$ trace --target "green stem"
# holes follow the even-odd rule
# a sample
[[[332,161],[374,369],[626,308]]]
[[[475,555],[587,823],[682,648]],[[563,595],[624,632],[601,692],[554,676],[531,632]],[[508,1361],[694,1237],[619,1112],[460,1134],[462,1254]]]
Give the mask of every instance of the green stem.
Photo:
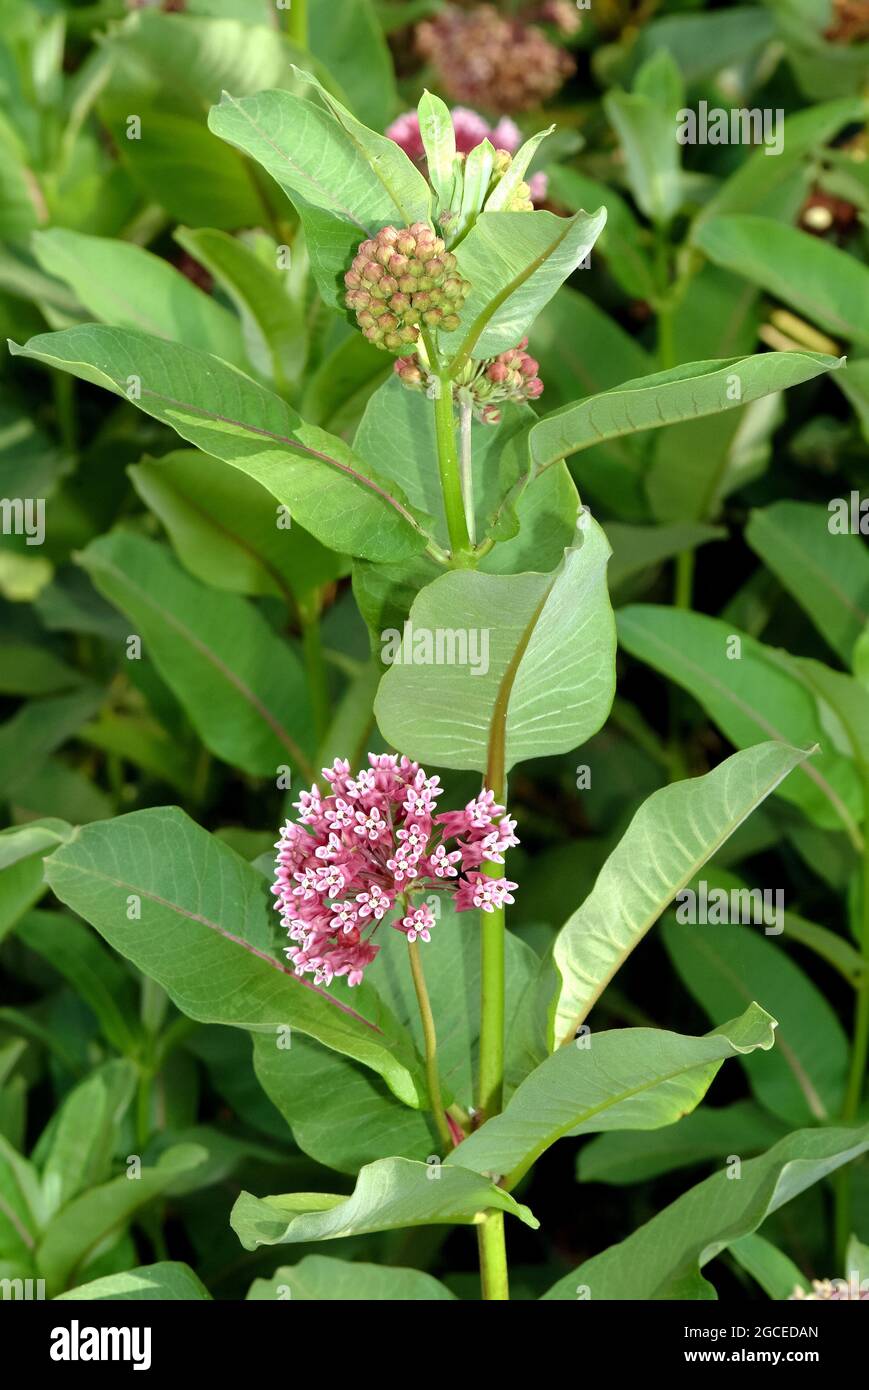
[[[290,0],[290,5],[287,15],[286,34],[297,46],[308,49],[308,9],[307,0]]]
[[[299,599],[297,606],[301,630],[303,655],[318,747],[325,738],[330,722],[330,702],[327,675],[323,652],[320,618],[320,602],[318,593],[314,591],[303,599]]]
[[[509,1301],[509,1288],[504,1229],[504,1213],[500,1210],[489,1210],[477,1228],[479,1259],[481,1275],[482,1297],[484,1301]]]
[[[657,291],[655,306],[657,314],[657,354],[661,371],[667,370],[676,365],[676,357],[674,337],[674,299],[670,258],[670,250],[665,229],[658,227],[655,243],[655,275]]]
[[[423,335],[430,365],[437,378],[438,393],[434,400],[435,422],[439,475],[454,567],[472,567],[474,563],[466,516],[456,439],[451,380],[446,373],[438,370],[436,354],[427,335]]]
[[[421,962],[418,942],[407,942],[411,969],[423,1030],[425,1049],[426,1074],[433,1117],[446,1154],[454,1146],[444,1111],[437,1062],[437,1044],[434,1020]]]
[[[676,365],[676,358],[673,310],[668,306],[661,306],[658,311],[657,322],[657,353],[661,372],[667,370]]]
[[[137,1142],[140,1149],[145,1147],[150,1136],[151,1128],[151,1105],[153,1086],[153,1071],[148,1067],[143,1067],[140,1073],[137,1092],[136,1115],[136,1124]]]
[[[71,453],[75,453],[77,446],[77,431],[75,389],[75,378],[65,372],[53,371],[52,378],[55,410],[59,435],[65,449]]]
[[[690,611],[692,607],[695,554],[694,550],[686,550],[677,554],[675,568],[675,584],[674,603],[677,608]]]
[[[480,914],[481,952],[481,995],[478,1087],[476,1124],[482,1123],[490,1116],[501,1111],[503,1100],[505,1019],[505,911],[501,908]],[[503,1212],[489,1209],[478,1229],[478,1248],[483,1299],[487,1301],[505,1301],[509,1299],[509,1290]],[[501,801],[506,791],[502,757],[503,742],[494,737],[490,749],[485,783]],[[482,872],[491,877],[501,877],[505,866],[484,862]]]
[[[503,1089],[505,1008],[505,915],[503,907],[490,912],[480,911],[481,948],[481,1023],[479,1055],[478,1107],[480,1124],[502,1108]],[[482,872],[491,877],[501,877],[505,866],[487,863],[482,866]]]
[[[461,399],[459,407],[460,441],[459,467],[465,517],[470,542],[473,547],[476,543],[474,495],[473,486],[472,455],[472,408],[470,400]]]

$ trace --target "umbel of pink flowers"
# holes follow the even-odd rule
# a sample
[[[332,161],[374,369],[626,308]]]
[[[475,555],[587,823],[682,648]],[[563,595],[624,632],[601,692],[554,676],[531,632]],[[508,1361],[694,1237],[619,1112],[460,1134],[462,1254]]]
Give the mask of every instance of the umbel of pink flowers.
[[[522,135],[516,123],[507,117],[502,117],[493,128],[481,115],[467,107],[457,106],[451,112],[453,122],[457,153],[467,155],[487,138],[496,149],[504,150],[511,155],[517,151],[522,141]],[[386,135],[401,147],[414,162],[424,167],[426,159],[417,111],[409,111],[399,116],[386,130]],[[536,172],[528,181],[531,199],[537,205],[545,200],[548,188],[548,178],[544,172]]]
[[[316,784],[295,803],[299,819],[285,823],[277,843],[276,874],[272,889],[281,918],[293,944],[285,949],[297,975],[314,974],[316,984],[330,984],[334,977],[346,976],[350,986],[358,985],[380,949],[373,939],[383,919],[398,909],[391,925],[411,941],[429,941],[436,917],[426,898],[440,892],[452,899],[456,911],[493,910],[511,902],[516,883],[481,872],[485,863],[503,864],[504,851],[518,844],[514,822],[486,789],[462,810],[438,813],[439,777],[429,777],[418,763],[389,754],[368,754],[369,767],[353,775],[346,760],[338,760],[322,773],[331,790],[324,796]]]

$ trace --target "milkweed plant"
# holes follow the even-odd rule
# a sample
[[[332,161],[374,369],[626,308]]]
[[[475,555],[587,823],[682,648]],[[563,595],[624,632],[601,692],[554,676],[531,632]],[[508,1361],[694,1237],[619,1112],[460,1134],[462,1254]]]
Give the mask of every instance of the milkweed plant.
[[[536,170],[547,129],[524,141],[510,119],[496,126],[429,93],[387,135],[365,125],[312,73],[297,66],[283,89],[224,96],[207,118],[220,147],[254,169],[257,197],[285,199],[268,250],[297,287],[290,313],[323,339],[339,324],[341,352],[306,391],[300,361],[271,356],[261,327],[284,293],[261,245],[191,228],[178,236],[223,292],[186,310],[193,286],[177,277],[183,333],[164,329],[162,283],[134,245],[105,272],[137,288],[154,328],[96,311],[91,323],[53,310],[53,325],[10,352],[50,369],[62,402],[70,374],[180,437],[176,451],[132,466],[135,487],[163,520],[184,567],[145,528],[121,524],[76,555],[95,590],[125,616],[127,656],[151,662],[210,755],[236,765],[250,786],[274,776],[284,804],[268,850],[247,855],[239,837],[211,835],[182,809],[154,804],[72,828],[61,819],[34,821],[21,854],[41,850],[52,894],[147,980],[142,1024],[127,1025],[102,995],[98,1006],[123,1055],[89,1084],[89,1105],[110,1108],[131,1087],[141,1147],[150,1137],[155,1078],[186,1030],[246,1039],[240,1073],[252,1071],[271,1108],[334,1191],[241,1191],[228,1218],[246,1252],[334,1241],[337,1258],[308,1257],[327,1287],[369,1277],[353,1262],[362,1237],[402,1230],[412,1265],[414,1227],[458,1228],[454,1241],[475,1240],[483,1299],[510,1297],[510,1249],[540,1227],[532,1202],[534,1165],[565,1136],[598,1136],[585,1152],[602,1167],[637,1161],[650,1136],[690,1122],[724,1062],[758,1077],[757,1143],[732,1142],[738,1174],[725,1164],[622,1240],[563,1272],[546,1299],[707,1298],[703,1264],[730,1245],[750,1270],[755,1229],[785,1199],[835,1173],[840,1262],[811,1287],[796,1267],[785,1297],[846,1297],[825,1278],[866,1258],[854,1236],[848,1162],[869,1148],[861,1095],[869,1033],[869,929],[854,948],[805,932],[809,947],[831,957],[856,991],[855,1031],[834,1109],[815,1081],[775,1064],[778,1016],[763,990],[764,961],[748,952],[739,1008],[727,990],[697,985],[712,1028],[689,1036],[643,1021],[610,1029],[593,1009],[654,923],[675,903],[664,930],[679,976],[692,983],[699,970],[681,908],[708,863],[707,905],[750,890],[712,860],[768,798],[841,833],[844,849],[863,865],[862,921],[869,910],[864,827],[869,791],[866,682],[822,663],[765,648],[737,624],[691,611],[691,535],[677,528],[656,559],[678,558],[677,606],[627,604],[618,613],[622,647],[696,696],[738,750],[698,777],[670,749],[668,771],[602,856],[583,902],[561,896],[563,926],[535,951],[509,921],[533,922],[545,884],[524,842],[541,843],[532,801],[512,794],[528,761],[573,754],[626,712],[615,696],[617,627],[606,579],[612,544],[597,515],[600,485],[583,501],[584,458],[599,485],[627,440],[763,403],[841,367],[839,355],[797,343],[678,366],[670,349],[675,300],[658,284],[663,339],[655,369],[570,400],[535,351],[535,323],[567,279],[625,234],[606,207],[568,212]],[[324,599],[348,575],[372,652],[346,668],[348,695],[333,709],[319,631]],[[186,1141],[147,1156],[127,1209],[190,1185],[213,1159],[193,1130]],[[807,536],[798,503],[757,512],[748,539],[799,592],[793,537]],[[41,260],[87,304],[96,240],[81,231],[40,233]],[[351,439],[317,409],[317,392],[354,388],[357,361],[377,378]],[[81,1256],[54,1248],[48,1204],[35,1265],[56,1293],[82,1277]],[[151,758],[195,805],[210,771],[147,737]],[[196,539],[201,507],[247,537],[231,559]],[[383,1267],[396,1297],[451,1297],[422,1270]],[[767,669],[769,710],[750,718],[752,669]],[[119,735],[95,723],[91,738],[120,753]],[[623,133],[637,108],[612,108]],[[292,571],[279,556],[285,541],[297,549]]]

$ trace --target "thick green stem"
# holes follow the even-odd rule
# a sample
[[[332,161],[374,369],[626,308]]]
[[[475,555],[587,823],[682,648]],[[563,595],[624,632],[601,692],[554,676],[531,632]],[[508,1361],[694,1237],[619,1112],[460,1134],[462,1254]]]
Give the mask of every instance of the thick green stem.
[[[501,1110],[503,1094],[505,1004],[505,915],[503,907],[490,912],[480,911],[481,952],[481,1023],[479,1057],[478,1104],[480,1122]],[[482,866],[482,871],[490,877],[501,877],[505,866],[488,863]]]
[[[318,746],[324,739],[328,730],[331,714],[327,675],[322,646],[320,619],[320,603],[318,595],[315,591],[298,602],[298,612],[301,629],[303,654],[306,670],[308,687],[314,719],[315,730]]]
[[[287,16],[286,32],[288,37],[298,46],[306,49],[308,45],[308,0],[290,0]]]
[[[77,426],[75,388],[75,378],[64,372],[56,371],[51,374],[58,431],[64,448],[72,454],[77,450]]]
[[[675,569],[675,585],[674,602],[676,607],[683,610],[690,611],[692,607],[695,554],[693,550],[686,550],[677,554]]]
[[[437,1044],[434,1020],[421,962],[418,942],[407,942],[411,969],[423,1030],[425,1050],[426,1075],[433,1116],[446,1155],[453,1147],[452,1137],[444,1112],[437,1062]]]
[[[477,1124],[500,1112],[503,1101],[505,1019],[505,913],[503,907],[490,912],[480,912],[481,954],[481,998]],[[504,1301],[509,1299],[509,1292],[503,1212],[490,1209],[478,1229],[478,1245],[483,1300]],[[490,751],[487,784],[500,800],[505,794],[505,783],[500,762]],[[504,864],[483,863],[482,872],[491,877],[500,877],[504,871]]]
[[[436,434],[439,472],[453,565],[457,567],[469,567],[473,565],[472,547],[467,524],[457,448],[451,382],[445,374],[438,377],[439,392],[434,401]]]
[[[500,1210],[490,1210],[477,1228],[479,1259],[481,1275],[482,1297],[484,1301],[509,1301],[508,1269],[507,1265],[504,1228],[504,1213]]]
[[[660,370],[665,371],[677,365],[674,335],[673,309],[668,306],[661,306],[658,311],[657,324],[657,352]]]
[[[476,544],[475,517],[472,456],[472,406],[470,400],[461,400],[459,408],[460,438],[459,466],[465,516],[469,539],[472,546]]]

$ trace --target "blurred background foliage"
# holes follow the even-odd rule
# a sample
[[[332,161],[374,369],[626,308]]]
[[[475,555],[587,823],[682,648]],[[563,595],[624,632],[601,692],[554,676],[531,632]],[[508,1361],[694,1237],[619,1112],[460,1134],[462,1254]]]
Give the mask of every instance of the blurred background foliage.
[[[510,871],[522,883],[510,927],[542,956],[643,799],[673,778],[704,772],[772,719],[799,742],[808,724],[768,684],[777,649],[849,669],[866,681],[869,559],[860,535],[818,553],[829,500],[869,489],[869,165],[866,130],[869,18],[864,0],[777,0],[734,6],[687,0],[541,0],[485,6],[422,0],[297,0],[289,11],[262,0],[172,0],[164,6],[0,1],[0,320],[11,340],[96,319],[213,349],[285,397],[310,421],[350,439],[391,364],[319,300],[295,208],[249,159],[208,131],[207,111],[222,95],[298,86],[305,67],[369,125],[383,131],[428,87],[494,126],[507,117],[526,135],[556,123],[535,164],[537,203],[561,213],[607,206],[609,224],[591,259],[540,315],[530,342],[546,387],[540,410],[685,361],[802,347],[849,357],[849,367],[735,411],[600,445],[582,454],[575,479],[612,541],[613,604],[660,604],[701,627],[674,629],[673,650],[700,651],[713,622],[761,643],[741,693],[755,721],[745,733],[685,669],[644,663],[643,622],[626,614],[614,716],[580,754],[522,765],[510,788],[523,842]],[[272,500],[250,479],[194,452],[130,405],[59,373],[4,356],[0,365],[0,496],[46,499],[45,543],[36,547],[6,524],[0,542],[0,795],[9,829],[0,836],[0,1267],[24,1269],[34,1236],[20,1210],[22,1187],[39,1186],[39,1237],[53,1227],[56,1290],[156,1259],[188,1260],[215,1297],[239,1297],[281,1262],[274,1252],[243,1253],[225,1218],[239,1185],[349,1191],[351,1166],[323,1168],[303,1120],[290,1131],[253,1076],[247,1034],[195,1025],[45,892],[41,859],[76,824],[174,802],[249,860],[266,862],[288,797],[271,772],[275,753],[209,737],[207,711],[177,675],[184,641],[165,616],[140,660],[124,660],[136,613],[90,544],[117,526],[160,547],[150,593],[231,634],[255,626],[265,663],[278,636],[288,653],[288,715],[304,727],[311,761],[381,747],[371,711],[378,664],[342,558],[295,527],[290,546],[270,545]],[[779,1019],[793,1058],[822,1096],[818,1113],[785,1060],[756,1055],[721,1075],[710,1106],[658,1135],[607,1135],[547,1154],[527,1196],[543,1228],[511,1233],[515,1296],[535,1296],[568,1268],[632,1230],[732,1152],[760,1153],[789,1128],[840,1118],[853,1002],[866,977],[848,925],[860,918],[858,860],[846,827],[798,794],[774,797],[730,840],[713,873],[785,889],[794,927],[781,938],[724,934],[703,966],[675,922],[650,937],[595,1009],[595,1026],[645,1023],[698,1033],[756,997]],[[847,1225],[869,1239],[869,1164],[854,1164],[849,1211],[834,1230],[831,1193],[819,1184],[771,1218],[763,1230],[809,1275],[836,1274]],[[463,1297],[477,1292],[464,1240],[436,1229],[345,1241],[341,1256],[429,1268]],[[677,111],[700,104],[781,113],[783,149],[676,142]],[[757,1296],[741,1262],[719,1260],[718,1289]],[[117,1189],[127,1154],[140,1154],[148,1181]],[[447,773],[450,805],[474,794],[474,778]],[[810,716],[842,759],[834,722],[819,704]]]

